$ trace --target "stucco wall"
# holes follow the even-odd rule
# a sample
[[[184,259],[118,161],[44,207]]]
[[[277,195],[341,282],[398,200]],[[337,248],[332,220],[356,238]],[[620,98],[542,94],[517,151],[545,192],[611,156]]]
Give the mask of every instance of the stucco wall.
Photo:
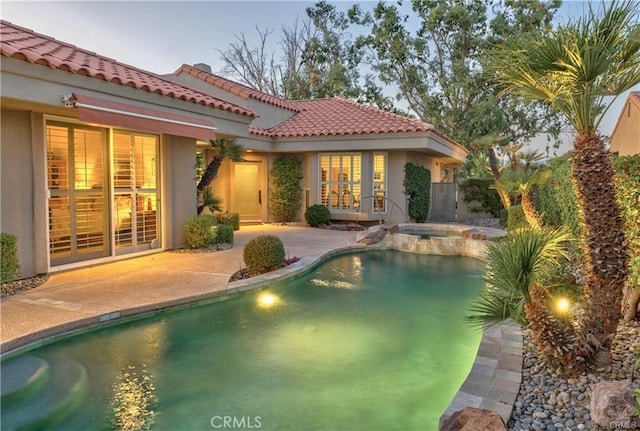
[[[388,192],[388,198],[392,200],[398,206],[396,207],[390,202],[387,203],[387,221],[392,222],[398,222],[402,223],[408,221],[408,204],[407,197],[404,193],[404,167],[407,161],[408,153],[403,151],[388,152],[388,178],[387,182]]]
[[[640,111],[629,99],[625,105],[619,119],[611,138],[610,145],[612,152],[618,152],[620,156],[632,155],[640,153]]]
[[[182,227],[189,217],[196,214],[196,188],[194,179],[195,175],[195,161],[196,145],[194,139],[174,136],[165,136],[163,140],[164,153],[163,162],[163,171],[165,175],[165,187],[163,199],[164,203],[163,208],[165,216],[165,248],[178,248],[184,246],[184,232]]]
[[[33,200],[34,176],[32,159],[33,155],[32,147],[31,116],[29,112],[2,109],[1,113],[0,132],[1,141],[0,154],[0,231],[18,236],[18,256],[21,267],[21,274],[26,277],[36,274],[36,266],[34,248],[35,241],[34,232],[34,211]]]

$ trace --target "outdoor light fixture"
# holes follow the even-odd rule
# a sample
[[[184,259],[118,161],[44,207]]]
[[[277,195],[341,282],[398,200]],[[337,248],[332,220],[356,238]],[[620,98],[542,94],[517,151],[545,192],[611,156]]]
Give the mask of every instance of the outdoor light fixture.
[[[568,312],[570,307],[570,303],[568,299],[562,297],[557,299],[556,303],[556,307],[557,311],[563,314]]]
[[[279,303],[279,299],[277,296],[270,293],[263,293],[258,296],[258,305],[262,307],[263,308],[269,308],[274,306],[278,304]]]

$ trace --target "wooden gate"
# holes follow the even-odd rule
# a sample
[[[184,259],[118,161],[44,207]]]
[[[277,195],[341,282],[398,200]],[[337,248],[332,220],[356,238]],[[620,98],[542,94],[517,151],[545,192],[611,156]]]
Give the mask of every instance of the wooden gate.
[[[455,183],[432,183],[431,192],[431,200],[429,216],[429,221],[456,221],[457,192],[457,188]]]

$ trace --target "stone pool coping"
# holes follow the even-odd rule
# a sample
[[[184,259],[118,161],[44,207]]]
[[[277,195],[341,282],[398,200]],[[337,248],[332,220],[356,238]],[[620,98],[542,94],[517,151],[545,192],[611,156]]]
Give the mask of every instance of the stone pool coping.
[[[485,330],[472,367],[467,377],[450,404],[440,418],[440,425],[455,412],[466,407],[473,407],[491,410],[499,414],[506,425],[510,419],[514,404],[519,391],[522,375],[523,340],[521,327],[514,322],[510,321]]]

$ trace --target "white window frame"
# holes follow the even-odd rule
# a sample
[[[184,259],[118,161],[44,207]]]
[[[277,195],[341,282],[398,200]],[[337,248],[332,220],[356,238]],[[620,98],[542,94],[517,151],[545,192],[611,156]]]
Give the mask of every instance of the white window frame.
[[[318,162],[318,172],[319,178],[318,191],[320,198],[321,204],[327,207],[332,212],[352,213],[360,211],[362,195],[362,154],[359,152],[335,152],[333,153],[319,153]],[[349,181],[334,181],[330,179],[330,172],[327,172],[327,179],[323,181],[322,174],[322,161],[324,157],[328,157],[330,162],[332,157],[340,157],[340,169],[345,158],[349,157],[351,162],[350,166]],[[348,185],[349,194],[350,198],[348,207],[344,205],[344,196],[339,196],[338,201],[339,208],[333,208],[331,205],[331,187],[337,184],[339,189],[343,189],[345,185]],[[354,160],[356,157],[359,161],[359,178],[355,181],[354,168]],[[328,200],[324,202],[324,197],[322,193],[322,188],[323,184],[327,186],[329,190],[329,195]],[[354,200],[353,185],[357,185],[360,192]]]
[[[372,204],[371,208],[373,213],[387,213],[387,202],[386,198],[388,193],[388,152],[374,152],[372,156]],[[381,176],[381,180],[376,179],[376,156],[381,156],[384,158],[383,171]],[[382,208],[379,212],[377,206],[378,202],[377,198],[381,191],[383,198],[381,203]],[[381,185],[382,187],[376,190],[376,185]]]

